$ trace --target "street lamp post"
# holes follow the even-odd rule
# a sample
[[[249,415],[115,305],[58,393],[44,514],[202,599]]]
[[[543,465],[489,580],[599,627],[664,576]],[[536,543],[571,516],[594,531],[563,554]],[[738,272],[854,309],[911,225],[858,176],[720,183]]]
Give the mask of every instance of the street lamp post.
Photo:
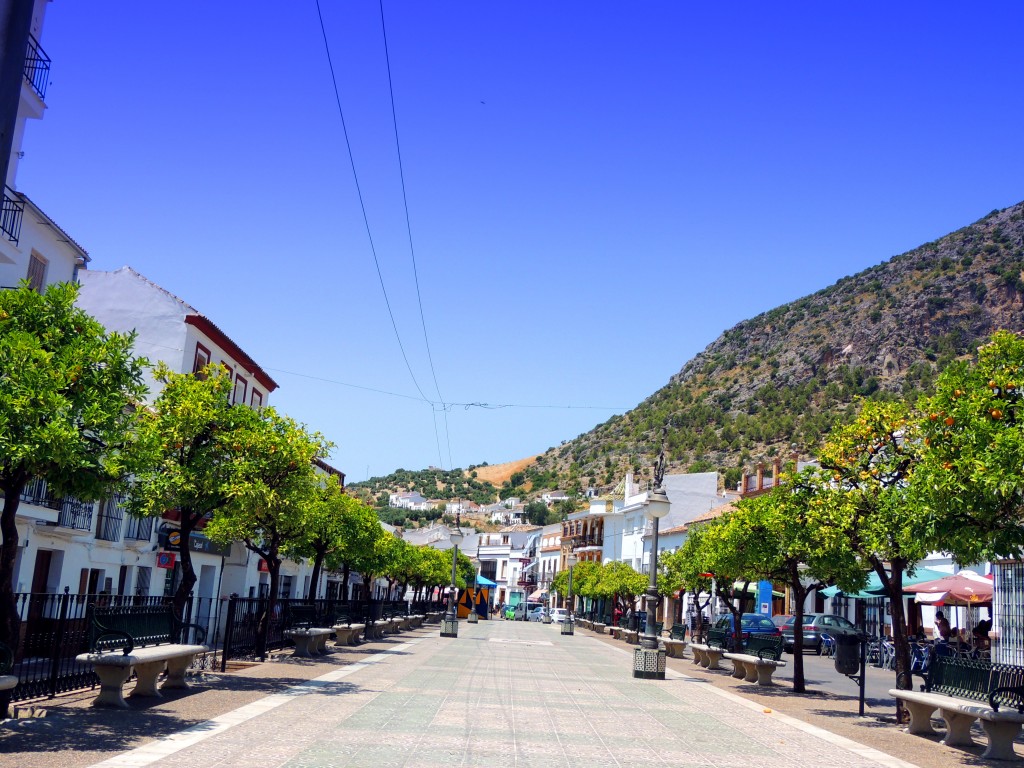
[[[579,560],[574,554],[570,553],[567,557],[566,562],[569,570],[568,575],[568,614],[566,618],[561,624],[561,635],[574,635],[574,622],[573,599],[572,585],[573,569]]]
[[[646,618],[644,635],[640,647],[635,648],[633,677],[639,678],[665,680],[666,671],[666,651],[659,647],[659,642],[655,628],[658,602],[657,576],[659,521],[669,513],[671,505],[663,486],[665,463],[663,443],[662,450],[654,469],[654,489],[648,493],[645,512],[646,516],[652,520],[652,541],[650,561],[650,578],[646,596]],[[667,431],[667,427],[663,433],[663,441]]]
[[[455,528],[450,534],[450,540],[452,544],[452,569],[448,611],[442,623],[441,637],[458,637],[458,623],[456,605],[456,575],[458,548],[463,539],[463,535],[459,526],[459,518],[457,514]]]

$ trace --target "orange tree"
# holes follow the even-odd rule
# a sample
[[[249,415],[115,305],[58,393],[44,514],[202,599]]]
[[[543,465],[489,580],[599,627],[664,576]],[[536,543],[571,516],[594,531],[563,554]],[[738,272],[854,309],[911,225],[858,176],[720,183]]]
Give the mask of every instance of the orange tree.
[[[818,491],[822,487],[815,468],[799,473],[789,472],[783,475],[782,482],[765,494],[740,500],[728,516],[737,533],[737,542],[747,573],[772,582],[785,584],[792,590],[794,607],[794,691],[803,692],[805,688],[803,661],[803,612],[806,599],[812,590],[834,583],[849,591],[861,588],[866,578],[846,540],[832,526],[822,524],[821,514],[829,508],[819,502]]]
[[[248,406],[230,403],[233,383],[224,366],[208,366],[196,375],[175,373],[161,362],[154,372],[155,378],[163,387],[151,406],[139,410],[135,426],[135,439],[130,450],[124,455],[125,469],[133,478],[127,506],[132,514],[142,517],[159,517],[171,511],[179,518],[180,540],[176,547],[181,567],[181,579],[173,597],[175,612],[180,617],[197,580],[191,556],[190,535],[240,493],[242,458],[253,442],[254,413]]]
[[[819,455],[824,478],[815,494],[815,520],[828,540],[844,542],[864,569],[873,571],[878,577],[890,602],[897,678],[909,686],[909,649],[903,595],[903,574],[930,551],[928,532],[931,522],[927,511],[911,499],[910,489],[923,447],[916,414],[904,403],[864,401],[852,424],[834,428]]]
[[[928,535],[937,547],[949,552],[961,563],[970,564],[1018,553],[1024,545],[1024,526],[1020,525],[1024,510],[1024,338],[1008,331],[999,331],[979,350],[975,361],[953,363],[939,376],[935,394],[920,401],[923,437],[926,447],[914,487],[916,500],[930,512]]]
[[[13,589],[13,574],[19,539],[15,520],[25,485],[38,478],[57,494],[74,496],[84,500],[99,499],[122,486],[123,475],[117,457],[129,438],[132,406],[144,396],[143,371],[145,361],[132,357],[134,335],[109,333],[94,319],[76,307],[77,285],[53,284],[41,295],[24,282],[15,290],[0,290],[0,491],[4,494],[0,525],[0,640],[16,650],[20,635]]]
[[[236,418],[248,422],[247,429],[236,434],[239,449],[233,481],[230,486],[228,503],[222,507],[205,528],[210,539],[225,544],[239,540],[266,563],[270,587],[267,608],[261,617],[256,652],[261,658],[265,656],[270,620],[274,613],[279,592],[280,566],[287,543],[301,542],[305,534],[307,508],[316,501],[319,482],[313,462],[325,459],[331,445],[320,433],[311,432],[290,418],[279,415],[273,408],[253,409],[236,407]]]

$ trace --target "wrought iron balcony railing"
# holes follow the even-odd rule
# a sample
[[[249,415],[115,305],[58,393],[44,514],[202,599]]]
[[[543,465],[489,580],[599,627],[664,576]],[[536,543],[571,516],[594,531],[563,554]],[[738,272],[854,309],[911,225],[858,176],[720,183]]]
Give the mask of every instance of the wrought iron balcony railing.
[[[52,495],[45,481],[39,478],[35,478],[26,485],[20,496],[20,502],[53,510],[58,512],[57,526],[73,528],[79,530],[87,530],[91,528],[94,504],[70,497],[59,497]]]
[[[126,517],[126,521],[124,537],[126,540],[147,541],[151,539],[152,535],[154,520],[153,518],[141,518],[128,514]]]
[[[58,526],[81,530],[87,530],[91,529],[94,506],[94,502],[86,502],[70,497],[66,497],[62,501],[58,516]]]
[[[20,238],[20,230],[24,213],[24,204],[14,196],[13,191],[5,187],[3,194],[2,205],[0,209],[0,230],[6,238],[17,245]]]
[[[24,76],[40,99],[45,100],[45,95],[48,82],[51,61],[36,39],[30,35],[27,48],[24,69]]]

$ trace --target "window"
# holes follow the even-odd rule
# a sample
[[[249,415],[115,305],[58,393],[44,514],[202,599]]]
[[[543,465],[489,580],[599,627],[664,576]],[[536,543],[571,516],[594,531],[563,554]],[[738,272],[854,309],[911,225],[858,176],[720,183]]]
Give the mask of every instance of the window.
[[[28,267],[27,276],[31,288],[36,291],[41,293],[45,284],[47,265],[45,260],[34,253],[31,253]]]
[[[193,368],[193,373],[197,375],[198,378],[205,378],[205,375],[201,374],[202,369],[209,365],[210,361],[210,351],[197,342]]]
[[[135,589],[136,596],[149,596],[152,571],[150,567],[140,565],[137,569]]]
[[[251,391],[251,401],[250,403],[253,408],[262,408],[262,394],[254,387]]]
[[[246,403],[247,385],[247,381],[240,376],[236,376],[234,391],[234,403],[243,405]]]

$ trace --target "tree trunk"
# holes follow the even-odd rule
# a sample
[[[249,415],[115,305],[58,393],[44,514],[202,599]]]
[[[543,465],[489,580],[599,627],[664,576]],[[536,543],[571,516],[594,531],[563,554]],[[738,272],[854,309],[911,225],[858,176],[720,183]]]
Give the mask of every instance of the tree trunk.
[[[341,594],[342,600],[346,602],[350,599],[349,585],[350,569],[348,563],[343,563],[342,572],[343,576]]]
[[[312,602],[317,598],[317,590],[323,563],[326,557],[326,546],[314,546],[315,554],[309,589],[307,593],[307,601]]]
[[[3,485],[3,491],[5,496],[3,510],[0,514],[0,536],[2,540],[0,547],[0,640],[6,644],[16,653],[19,645],[20,637],[20,625],[13,585],[14,570],[19,540],[16,524],[16,516],[20,501],[20,495],[24,488],[25,482],[14,479]]]
[[[873,563],[876,571],[882,579],[891,605],[892,631],[892,639],[895,650],[896,671],[897,681],[904,683],[901,687],[907,689],[912,689],[910,670],[910,650],[908,640],[905,609],[902,590],[903,573],[907,563],[904,558],[897,558],[890,561],[891,575],[886,576],[885,572],[880,563]]]
[[[182,572],[182,581],[178,586],[172,599],[172,604],[175,615],[179,621],[184,621],[185,609],[189,601],[192,590],[197,581],[191,556],[190,544],[190,536],[203,516],[191,510],[180,509],[180,537],[178,548]]]
[[[269,579],[269,591],[267,607],[260,618],[255,653],[261,660],[265,661],[270,627],[273,619],[281,613],[278,607],[279,573],[281,561],[277,554],[277,545],[272,545],[264,559],[267,564]]]

